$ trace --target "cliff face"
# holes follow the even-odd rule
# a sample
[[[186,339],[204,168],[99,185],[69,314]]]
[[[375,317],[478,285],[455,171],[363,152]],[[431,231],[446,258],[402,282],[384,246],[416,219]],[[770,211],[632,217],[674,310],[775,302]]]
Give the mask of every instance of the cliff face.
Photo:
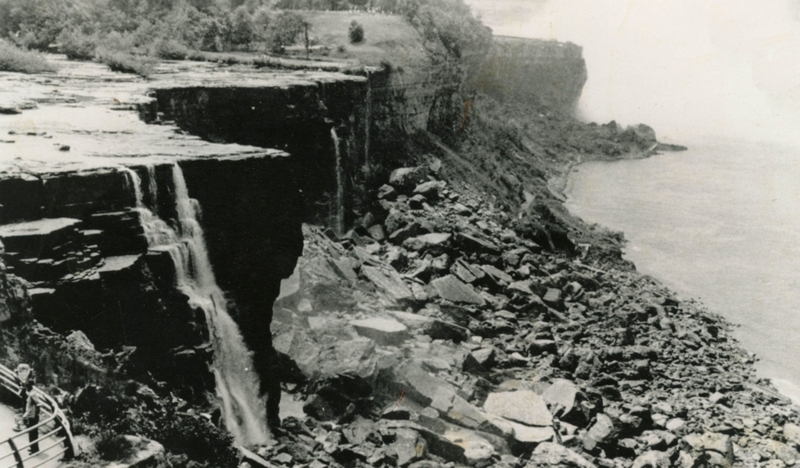
[[[354,193],[363,180],[363,167],[366,163],[365,95],[367,86],[365,78],[334,74],[315,76],[303,75],[290,85],[272,84],[265,86],[229,86],[226,82],[208,86],[167,86],[156,88],[153,92],[155,99],[149,104],[141,107],[141,114],[146,122],[159,123],[162,117],[174,121],[181,129],[209,141],[240,144],[284,150],[293,155],[287,167],[299,182],[307,204],[306,219],[328,223],[333,227],[340,223],[338,216],[345,207],[352,207],[352,199],[344,196]]]
[[[177,224],[176,189],[172,174],[175,163],[181,167],[189,194],[200,206],[209,257],[220,287],[235,306],[231,312],[271,310],[281,279],[290,275],[302,248],[301,221],[319,222],[343,233],[371,208],[368,193],[394,168],[432,148],[410,148],[407,136],[428,131],[445,138],[462,127],[462,84],[445,82],[429,69],[368,70],[361,76],[317,72],[265,73],[242,68],[220,74],[212,65],[198,64],[158,76],[149,83],[100,71],[88,64],[70,65],[69,76],[38,83],[27,89],[25,120],[3,116],[0,131],[15,138],[9,157],[0,157],[0,236],[5,244],[4,258],[10,273],[29,281],[34,316],[60,332],[82,329],[98,347],[137,346],[143,362],[191,387],[209,387],[211,380],[204,369],[208,336],[202,313],[187,304],[186,296],[177,289],[174,260],[165,252],[148,248],[140,200],[165,222]],[[501,41],[472,82],[511,98],[512,93],[568,102],[580,95],[577,80],[566,91],[553,84],[583,62],[574,48],[566,47],[573,61],[558,69],[558,56],[525,44],[522,48]],[[498,89],[479,79],[495,60],[508,61],[522,53],[524,65]],[[525,70],[538,72],[541,83],[525,87]],[[8,90],[19,86],[17,75],[0,76]],[[141,181],[138,194],[133,179]]]
[[[571,112],[576,106],[587,78],[587,73],[581,47],[571,43],[507,37],[495,37],[492,47],[486,59],[476,74],[471,77],[469,85],[472,89],[491,96],[502,101],[512,101],[524,104],[541,103],[553,108]]]

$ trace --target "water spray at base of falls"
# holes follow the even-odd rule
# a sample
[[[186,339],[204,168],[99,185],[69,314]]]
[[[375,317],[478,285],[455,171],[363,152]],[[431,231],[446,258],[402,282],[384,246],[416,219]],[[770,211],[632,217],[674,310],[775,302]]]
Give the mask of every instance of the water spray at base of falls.
[[[239,445],[265,444],[271,439],[266,423],[265,400],[259,397],[259,379],[253,368],[251,355],[244,342],[238,327],[229,314],[223,291],[217,285],[209,258],[203,232],[199,222],[200,207],[196,200],[190,198],[182,170],[176,163],[172,169],[177,217],[176,223],[172,226],[153,214],[144,204],[139,176],[134,170],[126,169],[136,197],[136,208],[139,212],[150,250],[168,252],[174,263],[178,289],[187,296],[190,306],[203,309],[214,352],[212,369],[215,375],[217,396],[220,400],[226,427]],[[154,171],[151,171],[149,189],[151,199],[155,201],[156,193]]]

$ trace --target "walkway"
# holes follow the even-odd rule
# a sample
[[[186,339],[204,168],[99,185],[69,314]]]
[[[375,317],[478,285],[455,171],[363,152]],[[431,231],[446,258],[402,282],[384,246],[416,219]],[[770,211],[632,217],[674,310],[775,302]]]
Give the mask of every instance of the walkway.
[[[0,449],[0,468],[53,468],[59,466],[62,459],[72,456],[74,444],[66,417],[53,399],[38,388],[34,388],[33,392],[40,404],[40,422],[38,426],[38,440],[40,451],[32,455],[28,455],[29,439],[29,432],[14,432],[13,428],[18,414],[15,410],[4,405],[0,405]],[[19,389],[14,372],[0,364],[0,385],[4,391],[19,395]]]

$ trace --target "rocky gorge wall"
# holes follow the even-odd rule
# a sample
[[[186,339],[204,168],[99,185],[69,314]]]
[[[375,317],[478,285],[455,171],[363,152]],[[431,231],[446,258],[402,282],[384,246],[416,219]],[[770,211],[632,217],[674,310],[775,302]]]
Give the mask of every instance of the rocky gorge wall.
[[[341,222],[347,225],[353,221],[352,211],[363,212],[367,191],[376,189],[393,168],[410,163],[405,137],[419,131],[427,131],[448,142],[468,124],[475,93],[481,93],[501,101],[534,102],[570,113],[576,105],[587,76],[581,48],[570,43],[495,36],[491,50],[484,58],[470,58],[477,65],[469,68],[470,74],[458,77],[440,73],[429,63],[403,69],[386,65],[382,68],[368,67],[349,75],[309,76],[305,82],[282,86],[267,86],[216,84],[205,86],[158,86],[152,92],[153,100],[139,109],[145,122],[173,121],[182,129],[209,141],[235,143],[285,150],[293,155],[307,204],[307,220],[324,221],[335,228],[337,208],[345,213]],[[330,130],[335,131],[339,143],[337,149]]]
[[[539,103],[571,113],[577,104],[587,77],[586,65],[582,55],[582,48],[574,44],[532,39],[496,36],[491,49],[479,70],[470,80],[470,87],[480,92],[494,97],[502,101],[513,101],[525,104]]]
[[[336,198],[338,189],[350,195],[355,192],[363,179],[362,169],[366,164],[365,133],[365,108],[366,80],[361,77],[337,76],[333,79],[286,86],[232,86],[226,85],[158,88],[153,91],[154,100],[139,109],[145,122],[159,122],[162,117],[174,122],[184,130],[211,142],[234,143],[285,150],[293,156],[287,168],[301,184],[307,206],[306,217],[335,225],[337,212],[343,204],[351,206],[350,201]]]
[[[286,154],[274,151],[235,157],[170,161],[134,166],[0,178],[0,202],[5,208],[0,234],[5,248],[3,258],[8,272],[28,281],[33,315],[42,323],[63,334],[79,329],[100,349],[136,346],[135,360],[143,368],[185,390],[197,392],[212,388],[214,380],[206,364],[210,356],[209,336],[202,310],[191,306],[179,288],[175,263],[168,250],[148,248],[142,211],[138,207],[132,174],[141,181],[144,202],[162,219],[174,224],[177,217],[173,165],[180,164],[189,193],[199,201],[208,249],[219,283],[240,308],[261,308],[268,313],[282,278],[290,275],[302,247],[300,198]]]

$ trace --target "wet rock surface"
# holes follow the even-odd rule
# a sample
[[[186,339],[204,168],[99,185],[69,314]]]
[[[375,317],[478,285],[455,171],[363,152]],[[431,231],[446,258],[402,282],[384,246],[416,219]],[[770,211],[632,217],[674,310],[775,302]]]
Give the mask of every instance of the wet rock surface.
[[[431,467],[448,466],[680,467],[737,466],[792,466],[800,459],[798,417],[790,403],[754,374],[752,357],[728,335],[730,325],[695,302],[680,300],[655,280],[640,275],[615,259],[589,261],[590,251],[576,257],[541,249],[516,228],[508,215],[485,201],[440,183],[439,198],[416,207],[409,198],[385,196],[390,193],[408,193],[410,174],[426,173],[427,182],[439,182],[435,175],[410,168],[398,172],[378,192],[380,211],[369,216],[368,231],[398,232],[413,226],[416,234],[403,239],[351,233],[338,240],[316,227],[304,225],[305,250],[292,279],[300,286],[291,300],[276,303],[273,333],[277,350],[297,362],[308,382],[291,389],[307,402],[307,418],[287,418],[273,445],[260,448],[261,455],[275,465]]]

